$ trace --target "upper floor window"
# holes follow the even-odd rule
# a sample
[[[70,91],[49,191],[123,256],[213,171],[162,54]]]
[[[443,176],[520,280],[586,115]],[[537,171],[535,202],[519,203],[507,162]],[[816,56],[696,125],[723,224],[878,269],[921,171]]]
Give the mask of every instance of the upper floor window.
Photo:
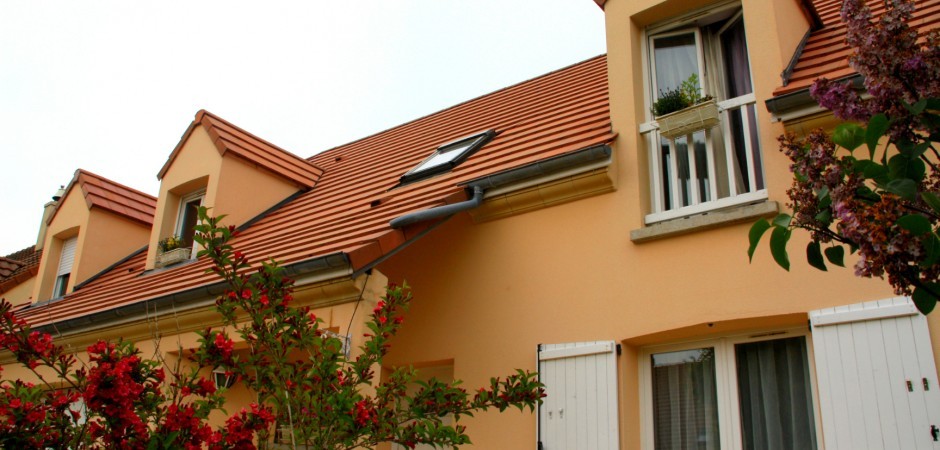
[[[417,166],[400,177],[400,183],[406,183],[418,180],[449,171],[461,163],[481,147],[496,134],[492,130],[456,140],[438,147],[435,152]]]
[[[686,91],[695,90],[697,95],[712,99],[670,114],[655,117],[650,113],[650,121],[641,126],[641,133],[645,134],[649,147],[652,212],[645,218],[647,224],[766,198],[753,92],[744,22],[740,7],[725,7],[700,14],[697,18],[653,27],[648,31],[649,93],[650,105],[657,101],[664,93],[684,87]]]
[[[75,254],[77,243],[77,237],[72,237],[63,241],[53,289],[52,298],[58,298],[62,297],[66,294],[74,262]]]
[[[198,209],[202,204],[205,194],[204,190],[181,197],[180,205],[175,232],[179,239],[181,248],[188,248],[192,249],[190,258],[194,257],[196,253],[196,247],[194,243],[195,227],[198,222]]]

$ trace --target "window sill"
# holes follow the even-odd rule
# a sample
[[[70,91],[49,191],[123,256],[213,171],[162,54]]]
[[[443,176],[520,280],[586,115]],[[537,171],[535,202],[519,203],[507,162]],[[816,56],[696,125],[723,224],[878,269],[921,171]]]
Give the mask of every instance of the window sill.
[[[631,231],[631,240],[636,244],[704,230],[747,221],[776,214],[780,210],[776,201],[764,201],[759,203],[735,206],[730,208],[712,211],[705,213],[656,223],[642,228]]]

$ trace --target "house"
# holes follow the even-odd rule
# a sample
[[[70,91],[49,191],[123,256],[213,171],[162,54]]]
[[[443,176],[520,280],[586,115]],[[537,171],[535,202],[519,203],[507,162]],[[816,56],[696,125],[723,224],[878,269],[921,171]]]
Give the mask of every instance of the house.
[[[822,273],[803,263],[781,271],[763,248],[751,264],[745,253],[749,224],[783,210],[790,179],[787,159],[775,149],[778,134],[834,124],[831,115],[813,106],[806,89],[817,76],[850,77],[836,0],[596,0],[606,13],[608,53],[303,159],[207,111],[200,111],[158,174],[162,184],[156,198],[79,170],[49,220],[31,304],[18,314],[78,349],[100,338],[125,338],[171,359],[196,342],[194,332],[213,322],[212,305],[221,288],[191,248],[175,261],[164,261],[159,242],[174,235],[190,246],[195,206],[206,205],[242,231],[232,243],[256,260],[276,258],[297,281],[296,302],[312,306],[332,330],[357,342],[365,318],[387,281],[408,281],[416,299],[385,365],[412,365],[436,377],[461,379],[470,388],[516,368],[538,370],[549,395],[536,413],[482,414],[465,422],[477,449],[820,448],[939,448],[940,396],[935,361],[940,350],[940,316],[921,317],[907,299],[895,297],[884,281],[856,279],[850,269]],[[649,113],[655,92],[676,87],[694,72],[719,106],[717,125],[669,132]],[[923,0],[916,21],[922,27],[937,26],[936,0]],[[246,402],[249,395],[237,383],[231,390],[232,403]],[[10,366],[4,376],[26,376]]]

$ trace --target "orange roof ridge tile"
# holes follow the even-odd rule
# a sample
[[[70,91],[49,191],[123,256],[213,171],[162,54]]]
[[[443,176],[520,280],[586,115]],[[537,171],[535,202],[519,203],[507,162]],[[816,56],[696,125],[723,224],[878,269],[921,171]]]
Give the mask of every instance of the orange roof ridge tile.
[[[152,225],[156,207],[157,199],[153,196],[83,169],[77,169],[65,190],[64,199],[75,186],[79,186],[88,208],[100,208],[144,224],[148,226]],[[47,224],[52,222],[59,209],[59,204],[47,220]]]
[[[296,155],[250,133],[218,116],[203,109],[199,111],[158,173],[157,178],[161,180],[197,126],[202,126],[209,134],[220,155],[228,153],[255,164],[267,171],[286,179],[306,189],[312,188],[323,174],[323,170],[308,160]]]

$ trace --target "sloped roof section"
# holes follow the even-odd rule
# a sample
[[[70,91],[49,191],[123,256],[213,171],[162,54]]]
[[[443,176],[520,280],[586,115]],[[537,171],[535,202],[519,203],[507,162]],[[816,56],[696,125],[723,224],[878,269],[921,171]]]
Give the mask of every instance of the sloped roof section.
[[[23,282],[36,275],[39,265],[41,259],[42,251],[35,250],[35,246],[31,246],[0,258],[0,294]]]
[[[813,0],[812,3],[824,26],[811,32],[803,48],[786,85],[778,87],[774,92],[775,97],[809,88],[816,79],[823,78],[834,80],[857,74],[850,66],[848,59],[852,53],[845,41],[846,27],[840,16],[842,0]],[[922,35],[940,25],[940,0],[914,0],[917,6],[909,24]],[[868,0],[867,3],[874,17],[880,16],[885,10],[884,0]]]
[[[308,160],[324,170],[314,189],[303,193],[245,228],[231,243],[255,261],[273,258],[288,266],[342,254],[357,271],[400,247],[432,224],[420,223],[401,229],[390,228],[389,221],[402,215],[466,199],[464,182],[609,142],[615,137],[611,129],[608,100],[606,56],[600,56],[495,92],[316,155]],[[36,325],[64,321],[115,308],[192,291],[219,280],[204,273],[208,265],[204,260],[172,269],[144,273],[145,252],[140,252],[61,300],[24,309],[19,315]],[[422,161],[442,143],[489,129],[497,131],[494,138],[452,171],[399,187],[399,177]]]
[[[66,197],[75,187],[79,188],[89,209],[98,208],[111,212],[148,226],[152,226],[157,201],[155,197],[82,169],[78,169],[64,192]],[[58,207],[49,218],[47,223],[51,223],[58,211]]]
[[[307,189],[312,188],[323,174],[322,170],[310,162],[262,139],[205,110],[200,110],[158,174],[158,179],[162,179],[188,138],[197,127],[204,127],[221,155],[231,154]]]

